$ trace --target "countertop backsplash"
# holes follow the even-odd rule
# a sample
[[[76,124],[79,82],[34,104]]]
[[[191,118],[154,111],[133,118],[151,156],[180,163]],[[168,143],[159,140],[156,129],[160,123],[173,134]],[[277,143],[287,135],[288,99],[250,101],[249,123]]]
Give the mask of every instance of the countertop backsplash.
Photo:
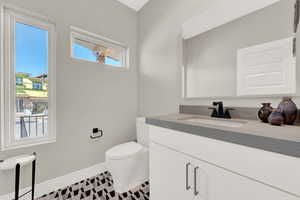
[[[232,118],[240,119],[255,120],[259,120],[258,117],[258,112],[260,108],[260,107],[255,108],[245,107],[226,107],[225,105],[225,108],[232,108],[235,110],[230,111]],[[196,114],[210,116],[212,111],[212,110],[208,109],[213,106],[195,105],[180,105],[179,108],[179,113],[186,114]],[[296,122],[298,124],[300,124],[300,108],[298,111],[298,116]]]

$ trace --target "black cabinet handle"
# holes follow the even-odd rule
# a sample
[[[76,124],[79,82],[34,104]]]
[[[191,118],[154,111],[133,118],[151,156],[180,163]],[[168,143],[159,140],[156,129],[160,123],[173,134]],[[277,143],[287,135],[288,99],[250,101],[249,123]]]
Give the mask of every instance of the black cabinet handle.
[[[200,167],[196,167],[195,169],[194,167],[194,196],[197,196],[199,193],[199,191],[197,191],[197,172],[199,168]]]
[[[191,166],[191,163],[187,163],[186,166],[186,190],[190,190],[191,188],[191,186],[189,186],[189,166]]]

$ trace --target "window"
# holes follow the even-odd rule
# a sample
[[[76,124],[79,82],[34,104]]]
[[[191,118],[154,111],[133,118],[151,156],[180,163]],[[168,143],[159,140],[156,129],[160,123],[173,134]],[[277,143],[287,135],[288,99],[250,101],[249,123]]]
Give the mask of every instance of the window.
[[[116,67],[128,67],[128,49],[123,45],[119,43],[88,32],[82,30],[77,28],[72,27],[71,38],[71,56],[74,58],[87,61],[108,65]]]
[[[23,85],[23,78],[21,77],[16,76],[16,85]]]
[[[55,25],[47,19],[41,16],[19,9],[9,6],[2,6],[3,16],[1,27],[4,33],[1,36],[2,45],[1,60],[4,60],[1,64],[1,94],[5,98],[1,98],[1,149],[4,150],[51,142],[55,141],[56,128],[55,123],[56,118],[55,95],[55,64]]]
[[[35,90],[43,90],[43,88],[42,83],[38,82],[32,82],[32,89]]]

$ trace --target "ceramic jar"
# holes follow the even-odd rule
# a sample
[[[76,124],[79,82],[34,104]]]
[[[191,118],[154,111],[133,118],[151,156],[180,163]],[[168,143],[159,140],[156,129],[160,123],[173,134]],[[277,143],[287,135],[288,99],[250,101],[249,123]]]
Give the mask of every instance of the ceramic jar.
[[[279,126],[283,124],[284,120],[284,118],[282,112],[278,109],[274,109],[272,113],[270,115],[268,119],[268,120],[272,125],[276,125]]]
[[[278,109],[281,111],[284,118],[284,124],[289,125],[293,125],[295,122],[297,118],[298,110],[296,105],[292,100],[290,97],[284,97],[281,103],[279,104]]]
[[[273,110],[272,106],[271,108],[271,103],[262,103],[263,106],[262,107],[258,112],[258,116],[261,121],[265,123],[268,123],[269,122],[268,119]]]

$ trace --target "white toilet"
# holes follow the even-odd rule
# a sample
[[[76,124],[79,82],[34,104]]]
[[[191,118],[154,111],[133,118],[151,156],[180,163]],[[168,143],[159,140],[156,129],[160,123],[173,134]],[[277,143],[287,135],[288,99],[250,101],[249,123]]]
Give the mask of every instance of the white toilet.
[[[149,180],[149,149],[148,151],[149,144],[149,137],[148,128],[145,122],[145,118],[139,118],[136,120],[137,142],[132,142],[121,144],[110,149],[106,153],[106,162],[108,169],[112,176],[114,183],[114,188],[116,192],[121,193],[127,192]]]

